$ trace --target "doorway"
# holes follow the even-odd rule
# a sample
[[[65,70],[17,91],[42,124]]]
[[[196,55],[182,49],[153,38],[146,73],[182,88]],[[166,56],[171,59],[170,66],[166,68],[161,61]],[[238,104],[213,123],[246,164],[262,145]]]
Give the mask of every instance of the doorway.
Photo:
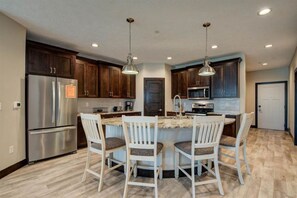
[[[294,105],[295,103],[294,110],[294,121],[295,119],[294,124],[294,144],[297,145],[297,70],[295,70],[294,80],[295,92],[295,97],[294,101],[295,99]]]
[[[157,115],[160,116],[164,116],[165,112],[165,92],[164,94],[165,79],[163,78],[144,78],[144,115],[147,116],[153,116]]]
[[[280,81],[276,82],[272,82],[256,83],[256,105],[255,109],[256,111],[255,118],[256,116],[255,124],[257,128],[260,128],[276,130],[287,130],[287,81]]]

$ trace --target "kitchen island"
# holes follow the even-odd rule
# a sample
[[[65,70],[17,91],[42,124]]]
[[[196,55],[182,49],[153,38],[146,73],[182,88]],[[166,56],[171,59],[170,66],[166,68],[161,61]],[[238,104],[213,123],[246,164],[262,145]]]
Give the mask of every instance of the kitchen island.
[[[190,141],[192,137],[192,126],[193,128],[192,121],[193,121],[191,116],[184,116],[180,117],[159,117],[158,122],[158,142],[163,143],[163,162],[164,178],[167,175],[173,176],[174,166],[174,144],[177,142],[186,141]],[[106,126],[106,137],[116,137],[120,138],[125,139],[122,127],[122,118],[111,118],[109,119],[103,119],[102,124]],[[125,161],[125,155],[124,151],[119,151],[114,153],[113,157],[118,160]],[[229,118],[225,118],[225,125],[231,124],[231,123],[235,122],[235,119]],[[185,159],[186,158],[181,158],[180,163],[183,164],[189,164],[189,160]],[[166,171],[170,171],[171,173],[166,174]]]

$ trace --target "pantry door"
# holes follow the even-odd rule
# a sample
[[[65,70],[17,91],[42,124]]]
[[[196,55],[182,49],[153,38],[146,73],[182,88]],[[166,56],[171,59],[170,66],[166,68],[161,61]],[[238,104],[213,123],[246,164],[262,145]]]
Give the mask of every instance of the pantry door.
[[[144,78],[144,115],[147,116],[154,116],[158,115],[159,116],[164,116],[165,112],[165,96],[164,92],[165,80],[164,78]]]
[[[286,82],[275,82],[271,83],[256,83],[257,101],[256,107],[257,111],[257,126],[258,128],[278,130],[286,130],[286,94],[286,90],[287,86]]]

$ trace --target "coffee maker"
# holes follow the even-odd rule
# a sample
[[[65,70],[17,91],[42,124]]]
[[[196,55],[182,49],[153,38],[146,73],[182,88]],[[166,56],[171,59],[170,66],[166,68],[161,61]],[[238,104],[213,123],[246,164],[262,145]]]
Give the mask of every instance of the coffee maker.
[[[134,102],[132,101],[125,101],[125,111],[133,111],[133,106]]]

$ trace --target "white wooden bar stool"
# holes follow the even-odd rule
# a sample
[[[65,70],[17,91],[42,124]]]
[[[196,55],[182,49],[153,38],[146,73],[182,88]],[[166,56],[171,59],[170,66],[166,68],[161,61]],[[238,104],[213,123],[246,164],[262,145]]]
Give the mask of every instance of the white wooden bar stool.
[[[192,197],[195,197],[195,186],[200,185],[212,183],[217,183],[221,195],[224,195],[219,171],[218,162],[218,153],[219,143],[222,133],[224,125],[224,116],[203,116],[205,117],[194,116],[193,120],[193,124],[192,141],[181,142],[175,143],[175,174],[176,180],[179,176],[179,169],[192,181]],[[208,170],[208,172],[215,176],[215,179],[205,181],[195,182],[195,162],[198,161],[199,162],[203,160],[214,161],[214,172],[210,169],[212,168],[201,163],[197,163]],[[179,164],[180,154],[190,159],[191,163],[191,176],[183,169],[189,166],[183,166]]]
[[[122,115],[123,129],[126,142],[127,154],[127,165],[126,178],[123,198],[127,197],[128,189],[128,185],[151,187],[155,187],[155,197],[158,197],[157,181],[158,175],[162,180],[162,152],[163,144],[157,142],[158,132],[158,117],[135,116],[131,116],[127,117]],[[135,182],[130,180],[131,174],[138,168],[145,169],[149,169],[154,171],[154,183]],[[146,166],[137,164],[137,161],[141,161],[152,162],[154,166]],[[157,166],[157,159],[159,156],[159,166]],[[131,161],[134,161],[133,166],[131,169]]]
[[[237,169],[239,180],[241,184],[244,184],[244,182],[241,170],[241,166],[240,162],[242,161],[245,163],[246,167],[247,173],[250,174],[250,170],[247,159],[246,148],[246,143],[249,130],[252,123],[253,122],[254,112],[250,112],[252,113],[244,113],[242,119],[239,131],[236,138],[222,135],[220,142],[220,148],[219,155],[221,156],[225,156],[230,158],[235,159],[235,164],[233,165],[226,163],[222,161],[219,161],[219,163],[228,167],[234,168]],[[232,156],[228,154],[223,152],[223,149],[234,152],[235,156]],[[240,160],[240,151],[242,148],[243,152],[244,160]]]
[[[83,127],[86,135],[87,141],[87,159],[82,181],[85,181],[87,173],[90,173],[99,178],[99,184],[98,189],[99,193],[102,189],[103,183],[103,176],[109,172],[125,164],[125,163],[116,160],[111,158],[112,153],[116,151],[121,149],[125,149],[125,141],[119,138],[113,137],[105,138],[101,122],[101,116],[92,114],[86,114],[80,113]],[[101,155],[101,170],[99,174],[92,170],[90,168],[91,152]],[[113,162],[119,163],[110,169],[110,165],[105,171],[105,160],[108,159],[108,163],[109,165]]]

